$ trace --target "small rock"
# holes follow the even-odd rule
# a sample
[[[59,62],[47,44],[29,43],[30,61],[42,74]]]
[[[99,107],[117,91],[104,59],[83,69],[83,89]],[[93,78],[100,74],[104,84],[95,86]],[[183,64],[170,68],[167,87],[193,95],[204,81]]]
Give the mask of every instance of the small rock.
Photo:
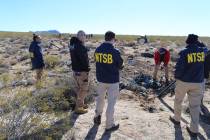
[[[0,89],[4,87],[4,85],[0,80]]]
[[[158,110],[154,107],[149,107],[148,110],[150,113],[154,113]]]
[[[162,107],[161,106],[159,110],[161,111],[165,111],[166,110]]]
[[[128,120],[130,118],[128,116],[124,116],[120,119],[123,120]]]

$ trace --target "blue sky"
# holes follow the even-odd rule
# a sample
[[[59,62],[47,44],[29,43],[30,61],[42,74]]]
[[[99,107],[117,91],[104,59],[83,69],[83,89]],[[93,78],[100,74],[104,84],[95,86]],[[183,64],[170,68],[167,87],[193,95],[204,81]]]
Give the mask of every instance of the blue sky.
[[[88,33],[95,33],[104,34],[107,30],[111,30],[119,34],[133,34],[142,35],[146,34],[153,35],[185,35],[189,33],[195,33],[202,36],[210,36],[210,0],[2,0],[0,6],[0,31],[31,31],[57,29],[62,32],[73,33],[81,29]]]

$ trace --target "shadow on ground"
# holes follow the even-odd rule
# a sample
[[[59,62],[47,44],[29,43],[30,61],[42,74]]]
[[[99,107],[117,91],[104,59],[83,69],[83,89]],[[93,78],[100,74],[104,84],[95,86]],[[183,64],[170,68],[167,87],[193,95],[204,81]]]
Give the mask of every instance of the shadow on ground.
[[[74,125],[79,116],[73,113],[72,112],[71,116],[68,117],[64,119],[60,120],[56,122],[52,125],[49,128],[45,129],[38,130],[38,132],[18,138],[14,138],[14,140],[18,139],[19,140],[47,140],[45,139],[60,140],[63,136],[63,135],[67,133]],[[71,139],[73,140],[74,137],[73,132],[71,136],[69,136],[69,139],[71,140]]]
[[[201,108],[203,109],[201,110],[205,110],[205,114],[200,116],[200,126],[202,127],[206,134],[208,139],[210,139],[210,114],[207,108],[205,106]],[[182,133],[182,130],[180,126],[174,126],[175,130],[175,140],[184,140]],[[158,98],[162,104],[168,108],[172,113],[174,113],[174,109],[167,103],[161,98]],[[198,140],[196,139],[202,140],[206,140],[206,139],[200,132],[198,135],[198,138],[195,138],[191,137],[191,140]],[[189,124],[189,122],[183,118],[180,119],[186,124]]]

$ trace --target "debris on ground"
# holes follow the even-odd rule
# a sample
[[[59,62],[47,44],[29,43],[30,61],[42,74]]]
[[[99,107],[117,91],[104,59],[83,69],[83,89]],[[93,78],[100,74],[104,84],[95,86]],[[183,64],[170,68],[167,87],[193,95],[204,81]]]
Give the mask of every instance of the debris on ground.
[[[146,97],[148,97],[149,94],[155,94],[156,96],[160,96],[164,94],[173,93],[174,91],[175,85],[175,81],[170,81],[169,84],[167,84],[161,80],[159,81],[154,80],[152,77],[152,76],[146,74],[140,73],[139,75],[133,78],[134,79],[127,84],[121,83],[120,84],[120,89],[125,89],[129,90],[134,91]]]

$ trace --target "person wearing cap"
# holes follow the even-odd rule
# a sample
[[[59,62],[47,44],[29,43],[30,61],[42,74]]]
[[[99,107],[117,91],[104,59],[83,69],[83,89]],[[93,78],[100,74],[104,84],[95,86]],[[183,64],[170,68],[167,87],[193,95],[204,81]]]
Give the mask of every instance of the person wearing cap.
[[[31,59],[32,66],[32,70],[36,70],[36,86],[38,89],[41,85],[41,82],[43,74],[43,70],[45,66],[43,56],[42,49],[40,45],[41,43],[41,37],[39,35],[33,34],[33,40],[30,45],[29,50],[30,55]]]
[[[84,31],[80,31],[77,33],[77,37],[72,37],[70,41],[70,45],[69,46],[72,65],[73,76],[77,85],[78,90],[77,91],[77,95],[76,104],[75,113],[79,114],[83,114],[88,112],[87,108],[89,107],[84,103],[85,98],[87,95],[89,87],[88,78],[89,73],[90,69],[89,62],[88,54],[88,50],[85,45],[86,36]]]
[[[170,116],[170,120],[176,125],[180,125],[181,116],[182,104],[184,98],[186,94],[187,93],[189,101],[189,105],[191,120],[190,127],[187,127],[187,130],[191,137],[197,137],[197,135],[199,131],[199,117],[201,101],[202,97],[203,97],[202,86],[204,79],[204,59],[205,55],[203,49],[197,45],[198,37],[198,36],[193,34],[189,34],[185,44],[187,44],[186,48],[179,53],[180,57],[177,62],[175,68],[175,72],[176,86],[175,91],[174,112],[174,117]]]
[[[160,48],[155,50],[154,55],[155,67],[153,77],[154,81],[158,80],[157,79],[157,74],[161,64],[162,62],[165,70],[165,74],[166,84],[170,83],[169,82],[168,78],[169,79],[168,65],[170,60],[170,54],[169,50],[166,49],[164,45],[162,45],[164,46]]]
[[[98,83],[97,93],[98,95],[96,99],[96,107],[94,120],[94,124],[99,125],[101,124],[101,118],[105,102],[105,97],[107,92],[108,104],[106,112],[106,131],[113,131],[118,129],[119,128],[119,124],[115,124],[114,119],[114,107],[116,103],[117,99],[119,95],[119,72],[123,67],[123,60],[119,51],[114,47],[115,39],[115,33],[108,31],[105,35],[105,42],[100,45],[96,50],[95,52],[96,70],[96,76]]]

